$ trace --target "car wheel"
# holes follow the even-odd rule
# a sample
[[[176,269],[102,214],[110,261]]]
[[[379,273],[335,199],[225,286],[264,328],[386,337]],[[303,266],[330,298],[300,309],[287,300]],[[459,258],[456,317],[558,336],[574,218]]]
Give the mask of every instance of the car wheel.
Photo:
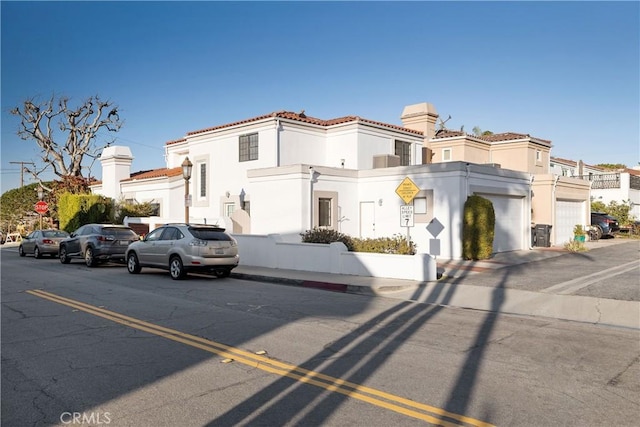
[[[601,227],[599,226],[600,225],[596,226],[596,240],[597,240],[601,239],[603,235],[603,231]]]
[[[22,245],[20,245],[18,250],[19,254],[20,257],[24,257],[26,254],[23,249]]]
[[[219,269],[214,271],[217,278],[225,278],[230,276],[230,270],[226,269]]]
[[[184,279],[187,275],[180,257],[175,256],[170,259],[169,268],[172,279],[177,280]]]
[[[34,257],[39,259],[40,257],[41,259],[42,255],[38,247],[36,246],[34,250]]]
[[[97,263],[94,257],[94,255],[93,250],[91,246],[88,246],[85,251],[84,257],[86,266],[89,267],[95,267]]]
[[[59,249],[59,258],[62,264],[68,264],[70,263],[70,259],[67,255],[66,248],[65,246],[61,246]]]
[[[141,269],[138,259],[135,253],[131,252],[127,257],[127,268],[128,272],[132,274],[136,274],[140,273]]]

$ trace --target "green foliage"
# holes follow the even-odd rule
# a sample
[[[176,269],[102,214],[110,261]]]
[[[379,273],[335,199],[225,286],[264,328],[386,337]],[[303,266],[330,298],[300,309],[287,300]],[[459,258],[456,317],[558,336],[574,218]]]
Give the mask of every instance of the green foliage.
[[[413,255],[417,252],[415,242],[408,240],[405,236],[399,235],[395,235],[392,237],[369,239],[363,239],[355,238],[331,229],[317,228],[312,229],[301,234],[303,243],[317,243],[328,244],[332,242],[340,242],[344,243],[348,250],[354,252],[364,252],[375,253],[392,254]]]
[[[353,251],[358,252],[380,253],[389,254],[414,255],[417,251],[417,246],[413,241],[409,240],[405,236],[397,234],[392,237],[370,238],[363,239],[353,238],[354,246]]]
[[[564,248],[571,252],[584,252],[588,251],[588,248],[586,247],[584,242],[576,240],[574,240],[567,242],[564,246]]]
[[[154,214],[156,209],[151,202],[145,202],[141,203],[128,201],[121,201],[116,204],[115,211],[116,211],[115,218],[115,222],[119,224],[123,223],[125,217],[148,217]]]
[[[491,201],[479,196],[473,195],[468,198],[464,206],[463,229],[463,258],[469,260],[489,259],[492,253],[495,228],[495,212]]]
[[[2,223],[2,229],[6,230],[11,226],[17,224],[24,217],[34,211],[34,204],[38,201],[37,190],[39,183],[33,183],[22,187],[10,190],[2,194],[0,198],[0,219]]]
[[[89,194],[80,194],[62,193],[58,195],[58,212],[60,224],[60,229],[71,232],[83,225],[89,223],[106,223],[111,222],[112,204],[112,200],[99,195]]]
[[[615,202],[617,201],[612,201],[607,205],[599,201],[591,202],[591,212],[603,212],[612,216],[618,219],[619,224],[622,226],[627,226],[633,224],[635,218],[630,215],[631,205],[630,201],[624,201],[621,203]]]
[[[349,251],[354,251],[354,246],[353,239],[349,236],[332,229],[320,228],[315,227],[311,230],[308,230],[301,234],[302,238],[302,242],[309,243],[317,243],[328,244],[334,242],[343,242]]]
[[[586,236],[586,232],[583,227],[582,225],[578,224],[576,225],[575,225],[573,230],[574,236]]]
[[[626,165],[622,164],[599,164],[595,166],[601,167],[605,169],[613,170],[626,169],[627,167]]]
[[[605,212],[606,210],[606,206],[603,202],[599,201],[595,201],[591,202],[591,212]]]

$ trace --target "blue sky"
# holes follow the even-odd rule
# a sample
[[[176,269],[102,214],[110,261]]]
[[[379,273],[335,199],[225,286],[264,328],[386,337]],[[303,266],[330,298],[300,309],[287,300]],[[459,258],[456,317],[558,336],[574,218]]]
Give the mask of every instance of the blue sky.
[[[164,167],[163,150],[165,142],[183,137],[187,132],[282,110],[305,111],[307,115],[324,119],[353,115],[398,125],[404,105],[430,101],[447,121],[447,127],[471,132],[474,126],[490,131],[527,133],[553,142],[552,156],[594,163],[621,163],[635,167],[640,159],[640,3],[633,2],[13,2],[1,1],[1,81],[2,139],[0,173],[2,192],[20,186],[20,168],[11,161],[39,161],[36,144],[16,137],[19,121],[7,111],[29,98],[43,99],[63,94],[78,103],[93,94],[116,102],[125,125],[117,135],[117,144],[130,146],[134,156],[133,171]],[[101,177],[98,164],[91,173]]]

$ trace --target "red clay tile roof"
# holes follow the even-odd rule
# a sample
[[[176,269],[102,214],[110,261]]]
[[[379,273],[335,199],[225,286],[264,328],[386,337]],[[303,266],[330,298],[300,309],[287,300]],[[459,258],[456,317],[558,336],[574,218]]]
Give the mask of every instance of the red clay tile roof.
[[[143,171],[137,172],[131,174],[130,178],[123,179],[122,181],[129,181],[147,179],[163,177],[169,177],[178,176],[182,175],[182,170],[180,166],[175,168],[169,168],[171,169],[163,168]]]
[[[435,139],[453,137],[458,137],[467,135],[463,131],[459,131],[444,129],[440,130],[438,130],[435,135]]]
[[[186,138],[182,138],[180,139],[166,142],[165,146],[166,145],[170,145],[175,144],[182,142],[186,142]]]
[[[550,158],[552,162],[553,161],[558,162],[573,166],[577,166],[577,162],[572,160],[555,157],[551,156]]]
[[[444,129],[442,130],[438,130],[434,138],[435,139],[454,137],[468,136],[483,140],[489,142],[495,142],[515,140],[530,138],[532,137],[528,134],[523,134],[512,132],[501,133],[488,135],[471,135],[466,133],[462,131]],[[538,138],[534,138],[541,141],[546,142],[550,144],[552,142]]]
[[[215,130],[227,128],[239,125],[258,121],[270,118],[279,118],[291,120],[327,127],[339,124],[354,122],[359,122],[371,124],[411,133],[418,135],[423,135],[423,132],[391,124],[384,123],[366,119],[356,116],[348,116],[326,120],[316,118],[307,116],[303,112],[297,113],[286,111],[280,111],[247,119],[240,121],[199,130],[187,133],[187,137]],[[185,138],[179,140],[167,142],[166,145],[169,145],[185,141]]]
[[[503,133],[499,133],[491,135],[485,135],[478,137],[485,140],[490,142],[494,142],[514,140],[530,138],[534,138],[540,141],[546,142],[551,144],[551,141],[542,139],[541,138],[531,137],[531,135],[512,132],[507,132]]]

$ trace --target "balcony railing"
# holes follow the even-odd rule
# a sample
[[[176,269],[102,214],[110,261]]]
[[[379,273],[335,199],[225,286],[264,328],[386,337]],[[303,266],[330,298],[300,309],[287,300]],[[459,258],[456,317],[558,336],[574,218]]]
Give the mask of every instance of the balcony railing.
[[[620,173],[610,173],[608,174],[600,174],[584,175],[578,177],[582,179],[590,181],[592,182],[591,189],[607,189],[620,188]]]

